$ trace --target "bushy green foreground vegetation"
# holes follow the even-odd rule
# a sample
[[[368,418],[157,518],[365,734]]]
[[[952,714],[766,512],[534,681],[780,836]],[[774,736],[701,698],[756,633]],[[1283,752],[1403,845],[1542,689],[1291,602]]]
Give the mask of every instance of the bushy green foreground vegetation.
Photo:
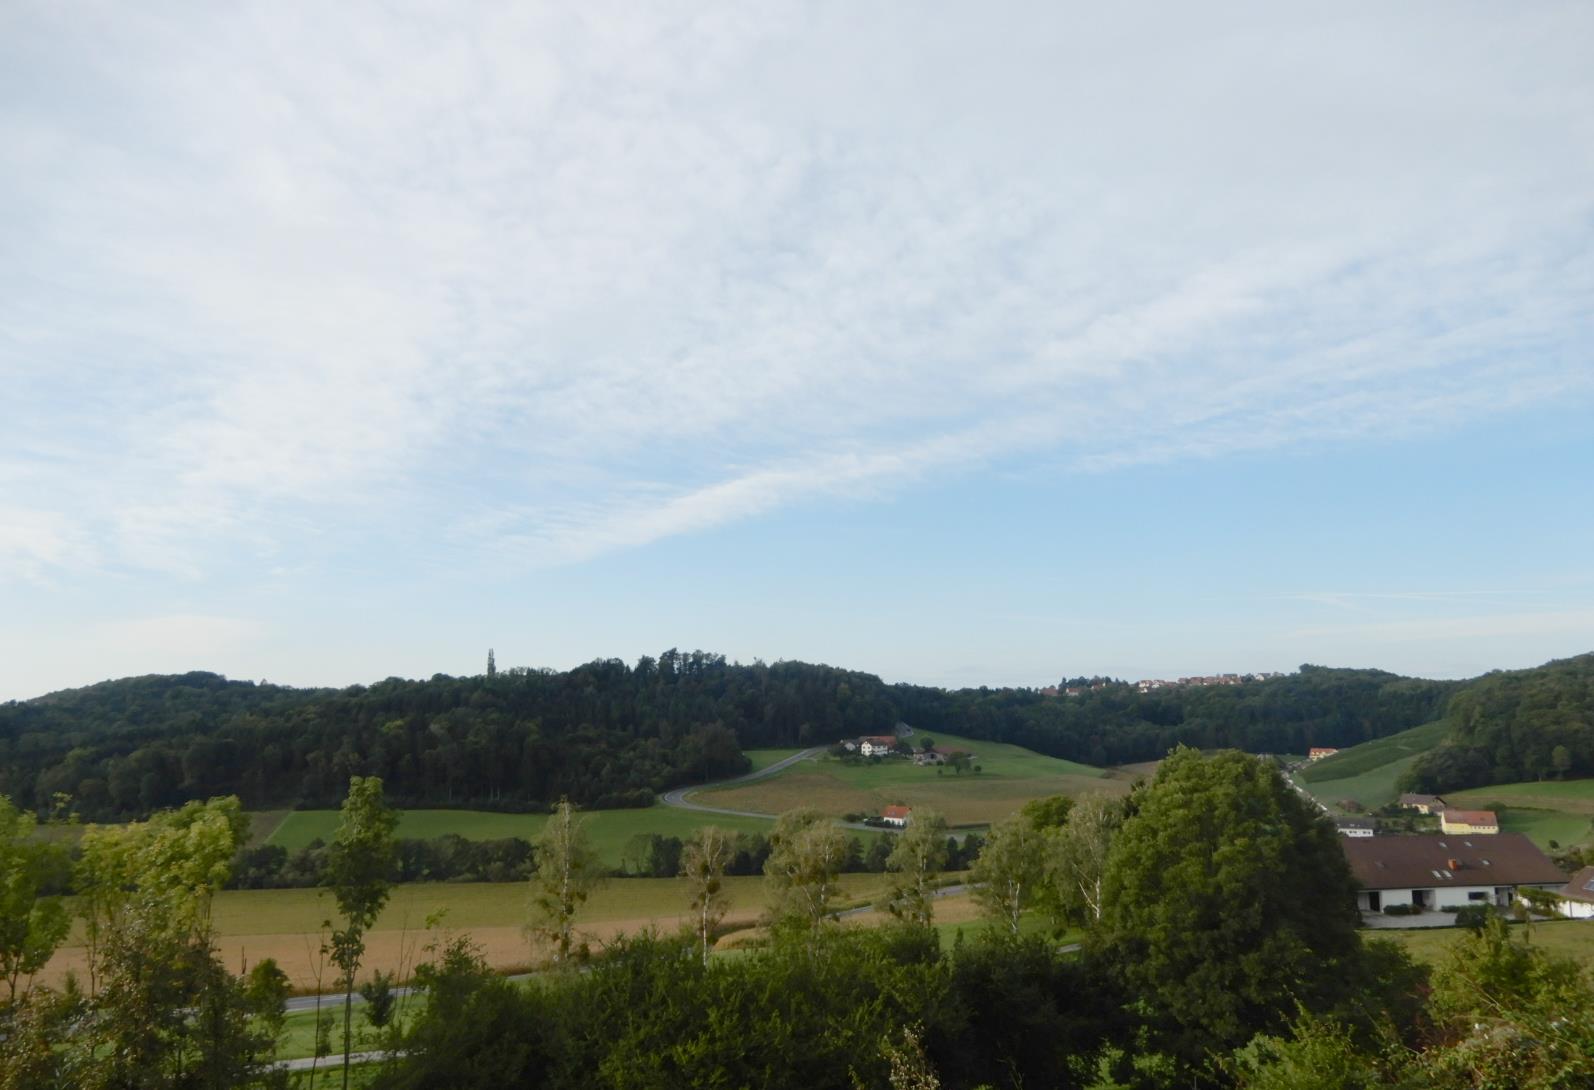
[[[566,808],[542,830],[528,903],[553,968],[524,988],[490,974],[465,935],[434,950],[417,975],[424,992],[401,1012],[379,1001],[388,981],[361,968],[364,934],[385,902],[394,819],[372,781],[352,781],[326,879],[337,903],[333,939],[339,971],[368,991],[366,1013],[337,1008],[339,1030],[366,1019],[369,1037],[389,1052],[372,1084],[407,1088],[696,1086],[958,1088],[1370,1087],[1545,1090],[1594,1085],[1594,998],[1587,972],[1486,916],[1430,969],[1358,931],[1351,878],[1333,831],[1269,764],[1236,752],[1178,751],[1132,796],[1039,799],[993,828],[969,878],[991,926],[983,937],[943,948],[932,925],[928,890],[945,864],[945,822],[925,813],[895,841],[882,904],[898,922],[868,933],[836,926],[843,833],[812,809],[781,815],[764,870],[770,908],[767,945],[728,959],[708,955],[722,913],[726,837],[710,829],[695,835],[681,864],[695,919],[686,936],[641,935],[589,950],[575,931],[597,872],[578,817]],[[87,838],[80,911],[97,929],[96,973],[83,990],[29,988],[25,971],[0,1011],[0,1085],[24,1090],[73,1084],[86,1090],[273,1085],[286,1077],[268,1066],[281,1025],[281,982],[263,965],[242,982],[220,970],[208,906],[245,827],[234,801],[219,801]],[[16,822],[0,840],[0,886],[24,928],[1,933],[8,956],[36,957],[61,922],[28,882],[46,846]],[[1055,933],[1082,930],[1083,950],[1065,953]],[[339,1032],[319,1050],[336,1055],[356,1034]]]

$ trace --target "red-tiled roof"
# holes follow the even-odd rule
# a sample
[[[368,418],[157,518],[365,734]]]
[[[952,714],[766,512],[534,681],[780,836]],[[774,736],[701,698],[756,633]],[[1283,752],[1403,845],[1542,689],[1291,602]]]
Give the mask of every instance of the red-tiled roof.
[[[1498,826],[1498,821],[1496,814],[1492,811],[1474,810],[1462,810],[1448,807],[1444,812],[1444,820],[1453,824],[1460,823],[1475,826]]]
[[[1464,835],[1425,836],[1419,835],[1341,839],[1341,846],[1357,881],[1362,889],[1415,888],[1563,883],[1564,875],[1525,835],[1508,833],[1476,838]]]
[[[884,808],[882,812],[882,817],[887,818],[901,819],[905,820],[911,814],[911,808],[906,806],[898,805],[891,805]]]

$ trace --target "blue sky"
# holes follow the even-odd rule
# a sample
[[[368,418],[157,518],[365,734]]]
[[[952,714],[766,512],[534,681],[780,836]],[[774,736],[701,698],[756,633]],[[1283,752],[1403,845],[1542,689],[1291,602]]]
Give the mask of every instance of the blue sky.
[[[0,13],[0,700],[137,672],[201,669],[304,685],[479,671],[491,645],[501,665],[550,665],[700,646],[743,659],[815,659],[938,684],[1045,684],[1078,673],[1138,677],[1332,663],[1455,677],[1594,649],[1594,98],[1588,5],[1350,4],[1312,15],[1268,5],[1188,6],[744,4],[227,7],[19,4]]]

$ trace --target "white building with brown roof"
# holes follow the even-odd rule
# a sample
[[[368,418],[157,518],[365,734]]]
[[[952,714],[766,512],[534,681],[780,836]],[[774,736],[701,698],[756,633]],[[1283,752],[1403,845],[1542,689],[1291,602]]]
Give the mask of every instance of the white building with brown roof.
[[[1358,907],[1367,912],[1379,912],[1393,905],[1409,905],[1429,911],[1479,904],[1508,907],[1522,886],[1558,891],[1566,882],[1565,876],[1526,836],[1510,833],[1480,837],[1416,835],[1341,839],[1341,845],[1359,887]]]

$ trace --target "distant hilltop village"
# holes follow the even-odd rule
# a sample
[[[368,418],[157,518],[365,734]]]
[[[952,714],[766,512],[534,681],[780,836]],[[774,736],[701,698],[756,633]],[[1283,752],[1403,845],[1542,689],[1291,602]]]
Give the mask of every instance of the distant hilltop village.
[[[1182,677],[1177,679],[1142,679],[1131,684],[1141,694],[1167,688],[1187,687],[1232,686],[1252,682],[1258,682],[1287,676],[1282,672],[1255,672],[1246,674],[1226,673],[1215,675]],[[1041,695],[1048,697],[1077,697],[1088,691],[1098,691],[1113,686],[1126,686],[1132,683],[1106,678],[1081,679],[1061,686],[1049,686],[1038,690]]]

